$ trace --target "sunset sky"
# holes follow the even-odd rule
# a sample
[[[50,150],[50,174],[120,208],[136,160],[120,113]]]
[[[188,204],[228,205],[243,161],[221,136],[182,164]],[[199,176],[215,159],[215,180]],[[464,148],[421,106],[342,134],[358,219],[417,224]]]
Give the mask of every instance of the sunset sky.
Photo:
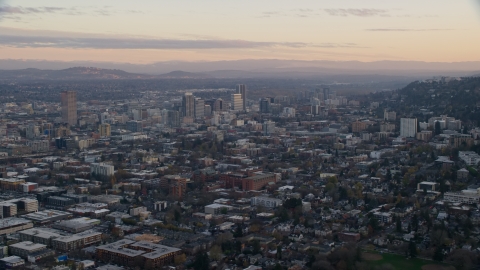
[[[0,59],[30,59],[71,61],[78,60],[141,63],[176,60],[187,61],[254,59],[339,60],[375,61],[380,60],[412,60],[438,62],[480,61],[480,1],[474,0],[244,0],[84,0],[34,0],[0,1]]]

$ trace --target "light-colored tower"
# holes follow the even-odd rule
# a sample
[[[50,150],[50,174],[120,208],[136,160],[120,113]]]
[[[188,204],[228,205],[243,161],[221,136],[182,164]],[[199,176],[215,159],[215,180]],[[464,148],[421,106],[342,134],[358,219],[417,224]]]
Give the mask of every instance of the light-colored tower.
[[[215,100],[213,108],[213,111],[225,111],[225,106],[224,101],[220,98],[219,98]]]
[[[243,103],[242,99],[241,94],[232,94],[231,97],[231,109],[235,111],[239,111],[243,110]]]
[[[111,135],[111,128],[110,124],[104,123],[106,124],[100,124],[99,127],[99,132],[101,137],[110,137]]]
[[[242,84],[238,84],[236,87],[236,92],[237,94],[241,94],[242,101],[243,111],[246,111],[246,102],[247,94],[246,85]]]
[[[205,103],[203,99],[199,98],[195,98],[195,119],[202,119],[205,115]]]
[[[62,117],[64,123],[68,123],[68,124],[73,126],[77,124],[77,105],[76,92],[74,91],[62,91],[61,94]]]
[[[401,118],[400,127],[400,136],[405,137],[415,137],[417,132],[417,119],[415,118]]]

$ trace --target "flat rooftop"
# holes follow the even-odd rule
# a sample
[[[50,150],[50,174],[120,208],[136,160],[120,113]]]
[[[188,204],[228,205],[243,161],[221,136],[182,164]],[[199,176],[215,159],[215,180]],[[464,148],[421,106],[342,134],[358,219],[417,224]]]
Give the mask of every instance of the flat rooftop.
[[[69,234],[62,233],[61,231],[49,228],[32,228],[18,232],[21,234],[29,235],[47,239],[51,238],[55,238],[59,237],[68,236]]]
[[[9,247],[17,248],[25,250],[31,251],[39,249],[46,248],[46,245],[34,243],[29,241],[26,241],[22,242],[10,245]]]
[[[43,210],[45,211],[41,211],[24,215],[21,217],[35,221],[39,221],[39,222],[43,221],[47,221],[54,218],[65,217],[69,216],[72,214],[67,212],[55,210]]]
[[[12,217],[8,218],[0,219],[0,229],[8,228],[14,226],[22,225],[24,224],[31,223],[31,221],[24,218],[21,218]]]

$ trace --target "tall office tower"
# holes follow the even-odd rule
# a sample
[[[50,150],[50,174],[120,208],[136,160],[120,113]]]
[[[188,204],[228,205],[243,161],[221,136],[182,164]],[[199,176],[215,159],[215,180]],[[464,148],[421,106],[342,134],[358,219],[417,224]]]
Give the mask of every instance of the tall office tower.
[[[64,123],[68,123],[70,125],[76,125],[77,123],[77,109],[76,92],[74,91],[62,91],[61,94],[62,117],[62,119]]]
[[[243,103],[241,94],[232,94],[231,97],[231,110],[238,111],[239,111],[243,110]]]
[[[212,110],[210,105],[206,104],[205,104],[204,108],[204,112],[205,116],[210,116],[212,114]]]
[[[33,124],[29,124],[26,128],[26,138],[29,139],[33,139],[38,136],[40,135],[40,131],[39,127]]]
[[[167,113],[167,124],[171,127],[179,127],[180,125],[180,112],[176,111],[169,110]]]
[[[396,119],[396,112],[392,111],[389,111],[385,109],[384,112],[384,120],[387,121],[395,121]]]
[[[195,107],[195,114],[194,112],[195,119],[202,119],[205,115],[205,103],[203,99],[199,98],[195,98],[194,109]]]
[[[260,113],[269,113],[270,111],[270,99],[266,98],[262,98],[260,101]]]
[[[330,89],[328,88],[324,88],[323,91],[323,100],[326,100],[330,98]]]
[[[269,135],[273,134],[275,131],[275,122],[269,121],[267,121],[262,124],[262,128],[263,134],[268,136]]]
[[[213,111],[224,111],[226,110],[224,101],[222,100],[224,99],[219,98],[215,100],[213,107]]]
[[[164,109],[160,112],[161,116],[161,122],[163,125],[167,125],[168,123],[168,110]]]
[[[104,112],[100,114],[100,123],[103,124],[107,122],[107,120],[109,117],[110,116],[108,112]]]
[[[415,137],[417,132],[417,119],[415,118],[401,118],[400,127],[400,136],[405,137]]]
[[[131,120],[126,122],[126,129],[132,132],[143,132],[143,122],[141,121]]]
[[[241,96],[243,103],[243,111],[246,111],[246,102],[247,94],[246,85],[242,84],[238,84],[236,87],[236,92],[237,94],[241,94]]]
[[[184,117],[192,117],[193,119],[195,112],[194,114],[195,108],[195,102],[194,97],[192,93],[185,93],[182,100],[182,112]]]
[[[337,98],[337,94],[336,90],[332,89],[329,89],[329,98],[331,99],[335,99]]]
[[[105,124],[100,124],[99,127],[99,132],[101,137],[110,137],[111,135],[111,128],[110,124],[104,123]]]

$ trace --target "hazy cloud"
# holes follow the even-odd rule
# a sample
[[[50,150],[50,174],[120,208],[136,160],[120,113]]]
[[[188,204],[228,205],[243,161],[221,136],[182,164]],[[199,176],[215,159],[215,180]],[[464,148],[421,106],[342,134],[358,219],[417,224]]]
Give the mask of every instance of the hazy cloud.
[[[368,17],[373,17],[377,16],[386,17],[390,16],[388,10],[382,9],[324,9],[325,12],[332,16],[342,16],[346,17],[347,16]]]
[[[381,32],[414,32],[431,31],[450,31],[454,29],[417,29],[399,28],[375,28],[373,29],[366,29],[366,31]]]
[[[49,6],[39,7],[33,7],[11,6],[5,5],[0,7],[0,18],[15,19],[20,19],[20,16],[29,15],[33,15],[52,14],[52,13],[68,15],[87,15],[89,14],[99,16],[110,16],[116,14],[138,14],[143,13],[142,11],[132,10],[117,10],[112,6],[88,7],[79,7],[81,6],[67,8],[61,7],[53,7]],[[1,0],[0,3],[1,6]]]
[[[280,47],[297,48],[362,48],[354,43],[319,43],[319,44],[299,42],[262,42],[242,40],[225,40],[212,38],[206,39],[162,39],[114,36],[108,36],[81,34],[72,33],[70,34],[59,32],[44,33],[36,34],[30,31],[17,30],[19,34],[16,34],[14,29],[0,28],[0,46],[14,47],[19,48],[62,48],[85,49],[188,49],[235,49],[268,48]]]
[[[296,42],[259,42],[240,40],[192,40],[170,39],[147,39],[125,38],[109,38],[87,37],[70,37],[48,36],[28,36],[6,35],[0,35],[0,45],[12,47],[24,48],[28,47],[33,48],[40,48],[44,47],[57,48],[73,48],[77,49],[81,48],[98,49],[231,49],[271,47],[286,47],[297,48],[310,46],[306,43]]]
[[[357,44],[353,43],[323,43],[319,44],[312,45],[312,47],[327,48],[364,48],[366,47],[362,47]]]
[[[70,10],[65,8],[59,7],[35,7],[5,6],[0,6],[0,14],[15,14],[17,15],[34,14],[50,13],[63,12],[68,10]]]

